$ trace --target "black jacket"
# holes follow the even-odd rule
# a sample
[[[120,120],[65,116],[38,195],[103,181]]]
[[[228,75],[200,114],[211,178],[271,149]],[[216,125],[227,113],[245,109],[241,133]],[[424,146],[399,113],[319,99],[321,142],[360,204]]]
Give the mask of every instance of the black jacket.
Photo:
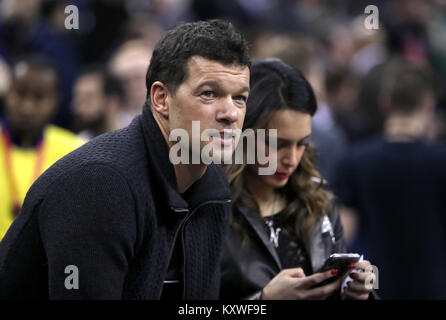
[[[160,297],[175,239],[181,236],[184,258],[184,299],[218,299],[220,275],[220,262],[224,238],[227,232],[230,209],[230,191],[223,173],[219,167],[210,165],[201,179],[197,180],[182,196],[178,193],[174,169],[169,160],[168,147],[148,107],[144,106],[143,114],[135,118],[128,127],[98,137],[63,158],[45,172],[29,190],[21,212],[10,228],[0,245],[0,299],[31,298],[72,299],[156,299]],[[66,289],[65,280],[72,281],[72,272],[65,267],[75,265],[79,272],[79,289]]]
[[[261,290],[283,269],[277,253],[264,230],[263,220],[254,212],[246,207],[236,206],[233,214],[239,218],[243,228],[252,235],[249,240],[244,242],[240,231],[232,227],[225,242],[225,249],[222,265],[221,299],[256,299],[260,297]],[[313,272],[319,270],[330,255],[337,252],[346,252],[343,237],[343,230],[338,211],[334,209],[329,218],[330,223],[325,219],[318,220],[314,225],[311,231],[311,237],[305,236],[303,243],[310,258]],[[302,223],[301,233],[306,234]]]

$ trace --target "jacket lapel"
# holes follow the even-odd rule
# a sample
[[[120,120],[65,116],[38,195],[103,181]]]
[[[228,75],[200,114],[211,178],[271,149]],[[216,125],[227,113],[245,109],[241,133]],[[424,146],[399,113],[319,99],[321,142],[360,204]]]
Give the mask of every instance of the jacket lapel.
[[[317,272],[323,265],[326,259],[331,253],[333,246],[332,244],[326,242],[331,242],[331,238],[329,233],[322,229],[322,221],[328,216],[325,216],[320,219],[316,221],[311,230],[311,235],[310,237],[305,233],[304,224],[301,224],[301,234],[303,234],[305,239],[305,244],[307,252],[311,260],[311,264],[313,272]],[[330,228],[333,228],[329,219]]]
[[[252,211],[247,208],[239,206],[238,209],[239,211],[244,217],[248,222],[262,242],[264,246],[267,250],[275,262],[280,271],[282,268],[279,257],[276,250],[273,247],[269,240],[268,236],[264,230],[263,221],[259,217],[252,213]]]
[[[331,242],[331,238],[330,233],[326,230],[328,225],[321,223],[329,216],[325,216],[316,221],[311,230],[310,237],[305,231],[303,222],[300,226],[304,241],[305,247],[310,258],[313,272],[317,272],[323,265],[327,257],[332,253],[334,246]],[[237,208],[242,215],[244,217],[260,239],[280,270],[282,269],[279,257],[276,251],[270,242],[264,228],[262,220],[249,209],[239,205]],[[329,228],[333,229],[330,219],[329,221]]]

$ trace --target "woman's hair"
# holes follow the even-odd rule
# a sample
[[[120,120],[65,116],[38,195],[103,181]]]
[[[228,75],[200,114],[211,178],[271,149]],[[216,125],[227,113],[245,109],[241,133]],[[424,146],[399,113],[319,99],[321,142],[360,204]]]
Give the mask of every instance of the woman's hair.
[[[265,128],[276,111],[288,109],[308,114],[313,116],[317,110],[317,105],[314,93],[309,83],[297,69],[286,64],[279,59],[271,58],[255,62],[251,67],[250,92],[243,129],[251,128],[252,129]],[[315,167],[315,150],[310,144],[305,151],[297,168],[290,177],[287,184],[279,190],[286,197],[285,220],[295,221],[294,232],[301,237],[300,224],[301,219],[305,219],[305,231],[308,235],[314,223],[325,213],[329,212],[331,208],[330,194],[322,188],[322,179]],[[226,173],[231,186],[233,206],[242,205],[259,213],[259,208],[246,183],[245,176],[247,165],[233,165],[224,167]],[[237,216],[233,216],[231,224],[244,233]]]

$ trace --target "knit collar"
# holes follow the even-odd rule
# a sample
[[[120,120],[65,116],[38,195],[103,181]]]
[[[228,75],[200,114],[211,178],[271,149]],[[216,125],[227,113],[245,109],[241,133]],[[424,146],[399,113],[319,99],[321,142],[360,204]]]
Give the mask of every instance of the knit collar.
[[[162,192],[169,207],[175,212],[183,212],[187,209],[192,210],[204,202],[213,201],[224,201],[232,199],[229,187],[221,168],[214,164],[208,165],[206,171],[202,177],[191,185],[184,194],[179,194],[174,168],[169,158],[169,147],[150,109],[150,105],[144,104],[140,122],[143,128],[145,143],[148,153],[149,162],[152,169],[152,174],[156,180],[155,187],[159,187]]]

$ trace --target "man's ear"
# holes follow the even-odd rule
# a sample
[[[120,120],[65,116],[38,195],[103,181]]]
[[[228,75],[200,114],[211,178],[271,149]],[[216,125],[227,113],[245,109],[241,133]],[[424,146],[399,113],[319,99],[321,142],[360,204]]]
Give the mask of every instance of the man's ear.
[[[167,87],[163,83],[159,81],[156,81],[152,84],[150,92],[151,105],[153,109],[161,115],[168,119],[169,117],[169,106],[167,100],[167,99],[169,92]]]

